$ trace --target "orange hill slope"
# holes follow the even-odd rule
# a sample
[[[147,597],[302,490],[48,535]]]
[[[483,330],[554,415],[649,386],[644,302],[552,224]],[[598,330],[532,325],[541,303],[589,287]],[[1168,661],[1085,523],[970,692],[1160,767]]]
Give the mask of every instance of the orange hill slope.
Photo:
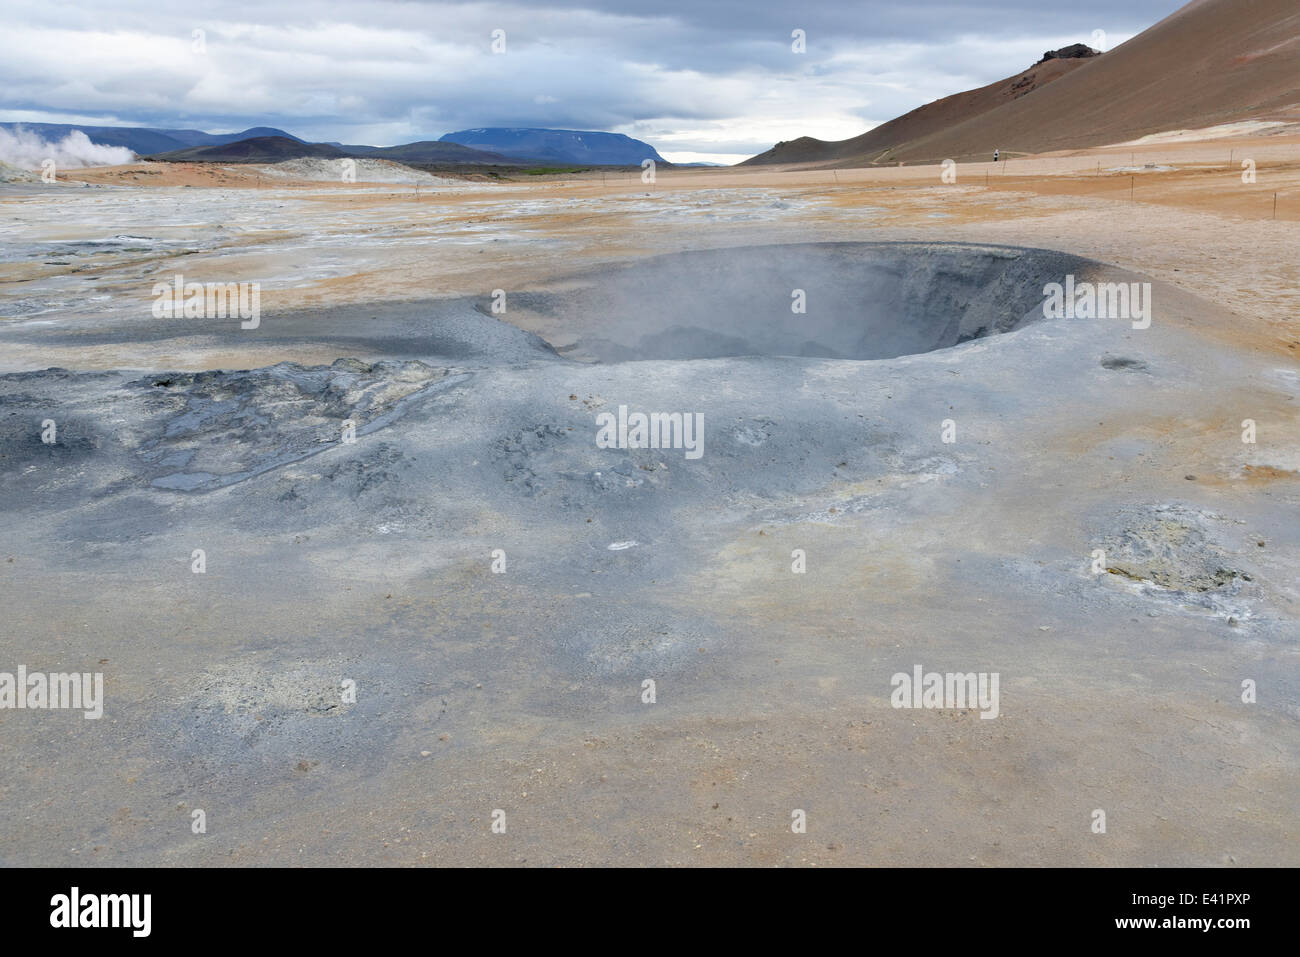
[[[898,158],[893,152],[900,146],[943,131],[970,118],[978,116],[1023,96],[1061,77],[1085,63],[1086,59],[1046,59],[1022,73],[977,89],[957,93],[925,105],[849,140],[829,142],[807,137],[777,144],[774,148],[740,165],[751,165],[836,160],[858,160],[865,158],[874,163],[895,165]]]
[[[989,159],[995,147],[1006,153],[1032,153],[1117,143],[1165,130],[1205,127],[1250,119],[1300,120],[1300,5],[1294,0],[1196,0],[1110,52],[1088,59],[1046,61],[1015,77],[931,103],[853,139],[833,143],[804,138],[782,144],[745,162],[749,164],[816,163],[831,167]],[[1035,74],[1026,93],[1014,96],[1016,84]]]

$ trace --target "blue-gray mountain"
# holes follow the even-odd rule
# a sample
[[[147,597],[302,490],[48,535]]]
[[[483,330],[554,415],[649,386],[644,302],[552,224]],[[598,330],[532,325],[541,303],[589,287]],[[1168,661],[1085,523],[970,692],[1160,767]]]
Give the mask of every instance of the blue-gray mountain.
[[[251,138],[278,136],[301,142],[299,138],[277,128],[257,127],[231,134],[213,134],[197,130],[154,128],[13,122],[0,123],[0,128],[12,131],[22,129],[38,135],[47,142],[61,141],[73,130],[81,130],[95,144],[125,147],[140,155],[148,155],[192,147],[222,145]]]
[[[666,162],[651,145],[622,134],[604,132],[526,128],[478,128],[449,133],[441,137],[439,141],[456,143],[476,149],[494,152],[514,159],[585,165],[639,166],[646,158],[661,164]]]
[[[128,148],[139,156],[178,161],[245,162],[272,162],[304,156],[361,156],[390,159],[398,162],[453,165],[519,165],[544,164],[638,166],[647,158],[661,164],[667,164],[652,146],[621,134],[590,131],[508,128],[482,128],[446,134],[437,141],[429,140],[389,147],[310,142],[279,129],[259,126],[236,133],[215,134],[197,130],[183,129],[1,122],[0,129],[25,130],[53,143],[80,129],[95,144]]]

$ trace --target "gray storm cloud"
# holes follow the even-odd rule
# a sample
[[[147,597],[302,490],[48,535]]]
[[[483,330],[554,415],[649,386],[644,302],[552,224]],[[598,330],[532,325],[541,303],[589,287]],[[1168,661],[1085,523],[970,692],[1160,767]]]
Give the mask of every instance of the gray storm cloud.
[[[739,159],[793,137],[845,138],[950,93],[983,85],[1028,67],[1044,51],[1089,38],[1099,28],[1117,43],[1180,6],[1182,0],[1095,0],[1084,9],[1074,0],[970,0],[869,0],[865,3],[665,0],[649,7],[634,0],[480,0],[471,4],[407,0],[213,0],[197,12],[155,0],[121,0],[107,7],[89,0],[67,0],[56,19],[33,18],[0,3],[0,33],[10,41],[0,66],[6,120],[195,128],[226,132],[263,125],[283,128],[307,139],[391,145],[482,125],[611,130],[647,138],[660,150],[717,153]],[[806,30],[807,52],[792,52],[791,31]],[[490,37],[499,28],[507,39],[503,53],[494,54]]]

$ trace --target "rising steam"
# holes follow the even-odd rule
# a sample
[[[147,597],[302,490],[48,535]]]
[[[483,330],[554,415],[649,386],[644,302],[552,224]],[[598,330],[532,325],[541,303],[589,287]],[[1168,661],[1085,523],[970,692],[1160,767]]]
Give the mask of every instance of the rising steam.
[[[94,144],[85,133],[79,130],[70,131],[61,141],[49,142],[35,132],[19,127],[11,130],[0,128],[0,161],[22,168],[36,170],[47,160],[52,159],[58,169],[105,165],[117,165],[132,162],[136,155],[128,148]]]

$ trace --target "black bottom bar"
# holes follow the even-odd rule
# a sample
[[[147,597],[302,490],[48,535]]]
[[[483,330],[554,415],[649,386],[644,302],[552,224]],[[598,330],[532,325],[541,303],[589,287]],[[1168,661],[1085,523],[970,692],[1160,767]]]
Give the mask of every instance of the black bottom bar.
[[[939,870],[913,869],[798,872],[685,870],[675,871],[563,871],[542,876],[525,870],[468,871],[406,870],[9,870],[0,873],[6,943],[77,935],[80,941],[242,943],[331,944],[435,930],[431,942],[465,937],[498,943],[503,930],[538,943],[559,928],[567,940],[665,942],[673,928],[695,926],[706,935],[711,928],[732,943],[782,928],[830,933],[837,927],[866,942],[891,941],[945,949],[1019,940],[1067,941],[1129,938],[1136,942],[1207,940],[1223,946],[1283,933],[1291,923],[1294,871],[1182,869]]]

